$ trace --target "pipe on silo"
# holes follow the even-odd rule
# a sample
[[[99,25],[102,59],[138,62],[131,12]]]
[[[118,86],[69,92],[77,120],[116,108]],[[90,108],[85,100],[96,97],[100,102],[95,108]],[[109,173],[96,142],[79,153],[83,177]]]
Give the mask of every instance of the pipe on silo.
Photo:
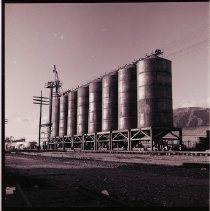
[[[89,97],[89,86],[81,86],[83,87],[79,87],[77,91],[77,135],[82,135],[88,132],[88,115]]]
[[[66,136],[67,134],[67,125],[68,109],[68,95],[64,95],[60,97],[60,116],[59,131],[59,136]]]
[[[134,64],[129,64],[123,68],[118,71],[118,129],[120,130],[127,129],[136,128],[137,124],[137,84],[136,69],[136,65]]]
[[[106,131],[117,130],[118,128],[118,77],[117,72],[115,72],[104,76],[102,79],[102,131]]]
[[[59,136],[59,124],[60,108],[60,99],[57,95],[57,97],[54,97],[52,101],[52,137],[56,137]]]
[[[68,121],[67,132],[68,136],[72,136],[77,134],[77,91],[71,91],[68,95]]]
[[[138,128],[147,127],[173,127],[173,118],[172,95],[172,84],[171,65],[171,61],[166,59],[155,56],[139,61],[137,64],[137,98],[138,104],[137,108],[138,112]]]
[[[102,83],[101,79],[97,79],[99,80],[94,81],[89,84],[89,104],[88,123],[88,133],[93,133],[102,131],[101,130],[101,121],[102,103]]]

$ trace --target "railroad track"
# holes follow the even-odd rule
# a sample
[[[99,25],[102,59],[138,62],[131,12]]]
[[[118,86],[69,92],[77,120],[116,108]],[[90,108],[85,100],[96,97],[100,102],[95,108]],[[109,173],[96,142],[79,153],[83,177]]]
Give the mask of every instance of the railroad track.
[[[178,155],[183,156],[181,155],[194,156],[210,156],[210,152],[200,151],[116,151],[102,151],[86,150],[81,150],[81,152],[98,153],[106,153],[123,154],[132,154],[149,155]]]
[[[207,151],[123,151],[119,150],[113,151],[115,150],[111,151],[107,150],[108,151],[102,150],[80,150],[77,152],[92,153],[103,153],[120,154],[132,154],[149,155],[169,155],[175,156],[173,155],[188,156],[210,156],[210,152],[209,151],[205,152]],[[38,153],[45,152],[75,152],[72,150],[67,150],[69,149],[64,150],[59,149],[57,150],[38,150],[40,151],[34,150],[23,150],[13,151],[16,152],[40,152]],[[75,153],[77,153],[76,151]]]

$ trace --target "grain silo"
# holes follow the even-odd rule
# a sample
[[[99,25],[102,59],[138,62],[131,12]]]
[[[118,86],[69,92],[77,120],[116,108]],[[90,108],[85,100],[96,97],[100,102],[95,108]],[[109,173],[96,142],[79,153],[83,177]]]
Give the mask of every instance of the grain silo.
[[[138,110],[137,108],[138,114],[138,128],[151,127],[173,127],[173,120],[172,97],[172,84],[171,65],[171,61],[167,60],[168,59],[161,58],[156,55],[152,55],[151,57],[145,58],[141,60],[137,63],[137,92]]]
[[[173,127],[172,85],[171,61],[157,56],[163,53],[158,48],[155,53],[140,59],[134,63],[128,64],[116,71],[108,74],[74,90],[65,95],[60,97],[54,96],[52,104],[52,135],[49,141],[49,145],[54,145],[55,149],[59,140],[64,143],[69,141],[74,149],[79,148],[83,150],[108,150],[112,151],[117,150],[161,150],[169,149],[177,140],[180,146],[182,145],[182,129]],[[51,83],[47,86],[54,90],[56,83]],[[63,144],[64,149],[66,144]]]
[[[101,79],[97,79],[89,84],[89,104],[88,123],[88,133],[92,133],[99,132],[101,131],[101,127],[102,121],[101,123],[102,105],[102,81]]]
[[[68,98],[68,115],[67,132],[68,136],[72,136],[76,134],[77,134],[77,91],[75,90],[70,92],[69,91]]]
[[[52,137],[56,137],[59,136],[59,124],[60,108],[60,98],[57,96],[53,98],[52,103]]]
[[[102,131],[106,131],[117,130],[118,128],[118,77],[117,72],[113,72],[113,73],[106,75],[102,78]]]
[[[134,64],[129,64],[122,68],[118,71],[118,129],[121,130],[127,129],[136,128],[137,124],[137,90],[136,85],[137,87],[136,69],[136,65]]]
[[[65,94],[61,96],[60,99],[60,116],[59,131],[59,136],[66,136],[67,134],[67,123],[68,107],[68,96],[69,95]]]
[[[89,86],[87,85],[85,86],[79,87],[77,91],[77,135],[83,135],[88,132],[88,115],[89,97]]]

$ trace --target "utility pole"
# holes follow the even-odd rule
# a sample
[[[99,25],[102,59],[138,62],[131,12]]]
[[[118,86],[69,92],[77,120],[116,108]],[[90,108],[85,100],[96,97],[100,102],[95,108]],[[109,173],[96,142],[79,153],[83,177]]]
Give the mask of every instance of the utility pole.
[[[49,102],[49,98],[45,97],[42,96],[42,89],[41,92],[41,97],[33,96],[33,104],[39,104],[40,106],[40,110],[39,125],[39,129],[38,144],[38,150],[42,149],[41,148],[40,145],[41,135],[41,131],[42,121],[41,123],[42,117],[42,105],[50,105],[48,104]]]
[[[4,119],[4,125],[5,125],[8,124],[8,119]],[[4,147],[6,150],[6,143],[5,145],[6,138],[4,134]],[[4,126],[4,130],[5,130],[5,126]]]

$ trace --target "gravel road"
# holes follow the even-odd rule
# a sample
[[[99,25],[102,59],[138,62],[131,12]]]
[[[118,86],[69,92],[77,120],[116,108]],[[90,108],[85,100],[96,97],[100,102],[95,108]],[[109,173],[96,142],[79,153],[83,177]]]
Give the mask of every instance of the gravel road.
[[[140,155],[115,154],[103,153],[59,152],[44,152],[42,153],[20,153],[6,154],[5,159],[5,178],[7,186],[16,186],[17,183],[22,185],[27,190],[31,193],[38,190],[47,192],[48,196],[52,193],[49,191],[53,189],[62,190],[73,190],[73,188],[78,186],[85,187],[98,193],[105,192],[110,196],[123,202],[128,206],[133,207],[148,207],[152,206],[173,207],[199,207],[208,208],[209,204],[209,158],[204,156],[162,156]],[[83,199],[76,198],[80,201],[80,206],[97,206],[97,203],[90,205]],[[21,204],[15,203],[12,204],[10,199],[10,205],[5,204],[9,206],[21,206]],[[68,206],[74,206],[73,202],[69,201]],[[55,204],[52,206],[60,206],[60,204]]]

